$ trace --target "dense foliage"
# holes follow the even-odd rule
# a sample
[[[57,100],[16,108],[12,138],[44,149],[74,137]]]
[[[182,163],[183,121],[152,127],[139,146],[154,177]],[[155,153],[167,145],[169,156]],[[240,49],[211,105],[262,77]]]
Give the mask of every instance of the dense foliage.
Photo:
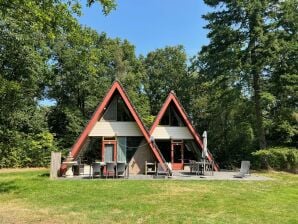
[[[187,57],[184,48],[181,46],[177,46],[175,47],[166,47],[163,49],[158,49],[152,52],[148,53],[147,57],[144,59],[144,63],[146,75],[146,79],[144,83],[145,91],[148,96],[150,102],[151,110],[151,114],[156,115],[159,111],[165,98],[171,90],[174,90],[175,92],[183,102],[184,106],[188,106],[191,94],[189,90],[192,80],[187,70]]]
[[[288,148],[277,147],[273,148],[263,149],[253,153],[254,158],[255,158],[254,162],[254,166],[257,168],[268,169],[283,170],[287,171],[298,172],[298,150],[297,150],[293,148]]]
[[[248,1],[244,0],[230,1],[205,0],[206,4],[215,9],[204,16],[208,23],[206,27],[209,31],[208,36],[211,42],[206,46],[204,46],[198,55],[193,61],[191,69],[197,76],[197,96],[194,100],[193,106],[195,117],[200,118],[197,125],[210,131],[210,148],[214,151],[218,161],[227,165],[233,164],[243,158],[249,159],[253,151],[275,145],[297,146],[297,136],[298,132],[297,123],[298,73],[297,54],[298,50],[297,17],[297,1],[262,1],[258,0]]]
[[[80,15],[80,1],[34,0],[0,1],[0,167],[42,166],[47,164],[50,151],[60,150],[66,153],[77,137],[115,78],[121,81],[145,123],[149,127],[170,90],[174,90],[192,119],[199,133],[205,130],[209,132],[209,148],[222,168],[238,164],[240,160],[253,158],[251,153],[269,146],[297,147],[298,137],[298,120],[297,103],[298,83],[297,1],[292,0],[282,1],[204,1],[208,6],[215,7],[213,11],[204,16],[208,23],[210,44],[206,45],[189,63],[183,46],[167,47],[150,52],[145,56],[136,57],[134,46],[126,40],[114,39],[79,24],[74,14]],[[103,13],[107,14],[116,7],[116,2],[112,0],[99,0],[103,8]],[[51,99],[54,104],[50,106],[42,106],[41,101]],[[92,6],[97,1],[87,0],[87,5]]]
[[[61,40],[74,33],[77,29],[82,30],[72,13],[79,13],[78,3],[74,0],[69,2],[48,0],[40,1],[33,0],[31,1],[0,1],[0,97],[1,101],[0,110],[0,167],[33,166],[43,166],[48,164],[50,151],[61,150],[63,146],[59,137],[59,133],[54,132],[48,124],[50,120],[49,118],[55,108],[44,108],[39,105],[39,100],[50,97],[50,91],[56,78],[54,77],[55,71],[52,67],[59,61],[56,58],[59,52],[57,46]],[[81,129],[83,122],[78,117],[73,115],[76,110],[75,106],[74,109],[69,111],[71,119],[70,124],[71,128]],[[104,8],[106,13],[112,8]],[[113,2],[111,1],[104,1],[109,5]],[[70,136],[64,135],[63,138],[67,139]],[[71,43],[64,43],[68,46]],[[70,70],[64,73],[69,74]],[[57,136],[55,140],[53,136]],[[65,57],[72,55],[65,55]]]

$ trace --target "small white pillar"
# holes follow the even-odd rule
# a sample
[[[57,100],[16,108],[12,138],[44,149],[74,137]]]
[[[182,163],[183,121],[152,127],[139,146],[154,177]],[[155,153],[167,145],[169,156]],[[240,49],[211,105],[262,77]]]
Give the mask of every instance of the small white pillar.
[[[61,165],[61,152],[51,152],[51,161],[50,178],[53,179],[54,179],[58,177],[58,175]]]

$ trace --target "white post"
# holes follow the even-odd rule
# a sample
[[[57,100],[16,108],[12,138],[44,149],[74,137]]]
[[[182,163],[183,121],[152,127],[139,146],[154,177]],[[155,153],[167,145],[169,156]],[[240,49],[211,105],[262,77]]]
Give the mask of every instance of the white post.
[[[206,162],[205,162],[207,155],[207,131],[204,131],[203,134],[203,153],[202,151],[203,163],[204,163],[203,166],[204,167],[203,170],[204,174],[203,175],[205,174],[206,168]]]
[[[61,165],[61,152],[51,152],[51,161],[50,178],[53,179],[54,179],[58,177],[58,175]]]

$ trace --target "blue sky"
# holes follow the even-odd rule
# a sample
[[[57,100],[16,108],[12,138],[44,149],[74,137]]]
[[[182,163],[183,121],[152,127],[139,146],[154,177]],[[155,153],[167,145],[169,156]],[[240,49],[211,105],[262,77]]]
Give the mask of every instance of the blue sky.
[[[141,54],[145,55],[149,52],[159,48],[181,44],[184,46],[189,57],[193,56],[200,50],[201,46],[208,43],[206,36],[208,31],[202,28],[207,23],[200,17],[211,9],[204,4],[202,0],[117,0],[118,5],[115,11],[111,12],[108,16],[104,16],[99,5],[94,5],[90,8],[83,7],[83,15],[79,18],[79,22],[92,28],[100,32],[106,32],[108,36],[113,38],[118,37],[122,39],[126,39],[135,46],[137,55]],[[84,5],[87,1],[82,1]]]
[[[181,44],[185,47],[187,54],[189,58],[193,56],[200,50],[201,46],[208,43],[206,36],[208,31],[202,28],[207,24],[200,16],[212,10],[204,4],[202,0],[117,0],[118,5],[115,11],[111,12],[108,16],[104,16],[99,5],[95,4],[91,8],[83,7],[83,15],[78,18],[80,23],[101,32],[105,32],[110,37],[114,38],[118,37],[122,39],[126,39],[135,46],[137,55],[141,54],[145,55],[149,52],[159,48]],[[40,105],[54,105],[56,102],[49,99],[46,99],[39,102]],[[83,6],[87,1],[82,0]]]

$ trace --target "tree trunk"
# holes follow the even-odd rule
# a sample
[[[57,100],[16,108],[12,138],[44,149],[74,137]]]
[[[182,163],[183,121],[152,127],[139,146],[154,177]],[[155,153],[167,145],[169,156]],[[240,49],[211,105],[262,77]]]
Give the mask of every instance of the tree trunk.
[[[265,134],[264,130],[263,123],[262,111],[260,103],[260,75],[255,71],[253,75],[253,80],[254,98],[254,102],[256,119],[256,125],[258,137],[259,144],[259,148],[261,149],[266,148],[266,143]]]
[[[254,99],[255,118],[257,133],[258,140],[260,149],[266,148],[266,142],[264,129],[263,125],[263,121],[261,103],[260,96],[261,92],[260,81],[260,76],[262,69],[261,55],[256,51],[259,49],[260,37],[261,33],[260,32],[261,24],[263,24],[259,11],[255,10],[249,18],[249,28],[250,26],[249,35],[249,42],[248,46],[250,58],[251,73],[253,80],[253,86],[254,94],[253,101]]]

